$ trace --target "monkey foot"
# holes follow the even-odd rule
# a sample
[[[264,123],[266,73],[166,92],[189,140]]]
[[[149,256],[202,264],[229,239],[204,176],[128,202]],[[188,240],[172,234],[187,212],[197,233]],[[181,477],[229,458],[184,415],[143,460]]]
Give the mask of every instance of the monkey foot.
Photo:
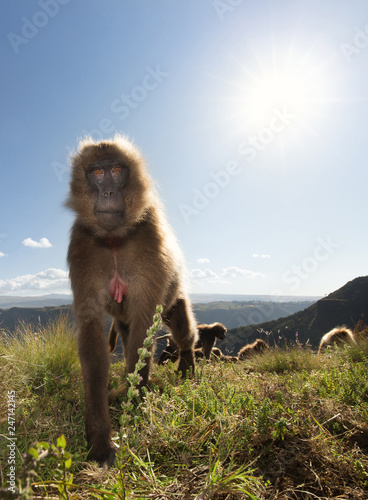
[[[187,375],[192,376],[194,375],[195,367],[194,357],[194,353],[193,350],[189,350],[185,351],[181,351],[180,354],[180,359],[179,363],[178,370],[182,374],[182,378],[185,378]]]
[[[88,455],[87,460],[92,461],[96,461],[101,467],[105,465],[109,467],[114,466],[117,450],[117,448],[110,443],[109,445],[102,450],[95,449],[97,448],[93,446]]]

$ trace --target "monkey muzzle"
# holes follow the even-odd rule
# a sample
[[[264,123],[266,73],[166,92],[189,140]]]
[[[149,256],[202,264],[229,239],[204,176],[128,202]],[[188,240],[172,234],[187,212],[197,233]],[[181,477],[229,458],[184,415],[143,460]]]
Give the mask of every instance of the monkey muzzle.
[[[124,208],[125,210],[124,200],[120,192],[114,189],[106,189],[104,190],[100,190],[95,205],[95,214],[99,225],[103,228],[109,231],[116,229],[121,225],[124,215]]]

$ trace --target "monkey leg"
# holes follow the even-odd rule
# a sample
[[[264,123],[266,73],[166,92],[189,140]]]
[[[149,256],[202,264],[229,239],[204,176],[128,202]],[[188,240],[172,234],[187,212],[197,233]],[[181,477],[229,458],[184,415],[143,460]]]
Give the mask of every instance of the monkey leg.
[[[112,343],[114,343],[116,347],[117,336],[119,332],[122,341],[123,347],[123,353],[126,360],[126,353],[128,348],[129,330],[129,326],[121,321],[114,319],[112,323],[109,335],[109,339],[110,353],[111,351]],[[111,404],[114,399],[120,395],[126,396],[128,388],[127,382],[123,382],[117,389],[111,389],[108,394],[109,404]],[[114,338],[111,340],[111,336]]]
[[[204,354],[207,359],[210,359],[212,349],[215,343],[215,338],[210,338],[203,342],[203,346],[202,349]]]
[[[162,352],[158,361],[158,365],[161,365],[168,361],[172,361],[174,364],[178,359],[179,357],[178,348],[177,346],[171,337],[169,338],[168,344],[164,350]]]
[[[108,394],[107,390],[108,382],[109,358],[108,350],[102,324],[97,320],[92,320],[81,327],[78,339],[79,354],[82,370],[84,386],[85,411],[86,433],[88,446],[90,449],[88,459],[97,461],[101,464],[106,463],[111,466],[114,463],[116,451],[111,442],[111,428],[108,407]]]
[[[142,321],[141,319],[132,321],[131,325],[128,325],[120,321],[116,323],[122,340],[127,373],[131,373],[135,371],[135,366],[139,358],[138,349],[143,347],[143,344],[146,337],[146,333],[152,322],[153,314],[147,322]],[[147,385],[152,361],[152,355],[144,360],[145,365],[139,372],[141,379],[140,386],[142,387]]]
[[[193,375],[195,367],[194,347],[198,334],[195,319],[190,307],[185,299],[178,299],[172,308],[163,316],[163,320],[171,330],[173,338],[179,349],[180,355],[180,359],[178,369],[184,378],[191,369]]]
[[[109,349],[110,347],[110,352],[112,352],[115,350],[117,342],[118,333],[118,329],[115,323],[115,320],[113,320],[111,325],[108,339]]]

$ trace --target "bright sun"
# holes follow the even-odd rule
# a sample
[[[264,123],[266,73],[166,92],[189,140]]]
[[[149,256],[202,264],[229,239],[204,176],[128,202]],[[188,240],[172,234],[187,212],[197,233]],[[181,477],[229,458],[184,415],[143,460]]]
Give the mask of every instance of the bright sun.
[[[267,124],[274,114],[276,110],[291,113],[295,116],[294,125],[301,125],[310,130],[317,125],[324,106],[329,99],[329,81],[325,65],[320,62],[314,53],[314,58],[308,53],[297,57],[294,52],[293,57],[288,53],[285,59],[273,57],[270,61],[258,59],[255,64],[247,66],[242,65],[241,70],[245,73],[246,83],[242,85],[237,85],[237,91],[233,94],[232,99],[236,107],[235,112],[250,129],[255,133]]]
[[[248,98],[249,109],[254,113],[262,116],[266,114],[274,108],[286,107],[290,111],[294,112],[303,109],[311,98],[311,86],[307,79],[287,72],[281,72],[274,74],[268,75],[255,83],[254,88],[250,90]]]

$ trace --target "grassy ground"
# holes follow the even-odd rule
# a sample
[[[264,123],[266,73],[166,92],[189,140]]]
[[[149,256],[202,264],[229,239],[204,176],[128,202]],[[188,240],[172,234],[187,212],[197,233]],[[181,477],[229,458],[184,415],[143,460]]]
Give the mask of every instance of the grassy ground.
[[[13,340],[4,335],[0,340],[0,469],[2,487],[0,498],[59,498],[218,500],[251,499],[368,499],[368,346],[366,342],[338,351],[331,349],[319,358],[310,350],[299,346],[278,348],[252,360],[234,364],[198,363],[194,379],[183,381],[178,379],[173,365],[155,367],[154,375],[164,387],[163,391],[152,389],[140,404],[127,405],[126,400],[115,400],[110,411],[120,455],[115,468],[106,469],[85,461],[86,449],[82,384],[75,340],[65,318],[44,329],[38,330],[22,324]],[[117,385],[124,368],[120,361],[111,366],[111,386]],[[13,473],[20,491],[12,497],[7,482]],[[15,447],[11,447],[13,400],[15,408]],[[121,429],[119,422],[123,413],[124,424]]]

